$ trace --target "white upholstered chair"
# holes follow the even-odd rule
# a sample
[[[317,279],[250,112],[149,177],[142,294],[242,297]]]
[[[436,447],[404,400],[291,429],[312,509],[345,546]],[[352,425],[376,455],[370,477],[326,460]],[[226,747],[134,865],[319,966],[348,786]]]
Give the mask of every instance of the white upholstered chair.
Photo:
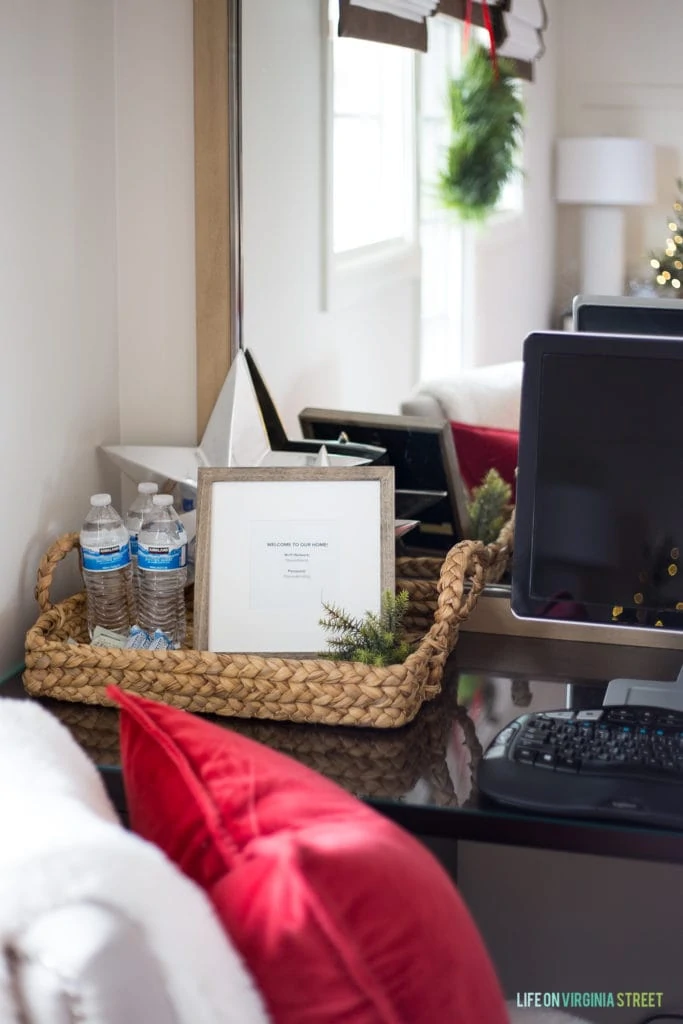
[[[504,429],[518,429],[519,423],[522,372],[522,361],[473,368],[463,371],[454,377],[421,382],[401,404],[401,412],[405,415],[415,415],[447,420],[471,425]]]

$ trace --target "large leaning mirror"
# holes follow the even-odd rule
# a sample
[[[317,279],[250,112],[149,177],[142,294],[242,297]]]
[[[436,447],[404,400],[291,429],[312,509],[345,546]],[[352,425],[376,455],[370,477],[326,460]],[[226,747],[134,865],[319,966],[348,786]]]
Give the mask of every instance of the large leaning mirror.
[[[462,67],[463,20],[442,16],[430,19],[428,52],[337,37],[335,0],[298,0],[278,5],[269,0],[197,0],[196,73],[197,77],[198,263],[205,261],[206,285],[198,281],[198,305],[206,286],[204,322],[198,313],[200,411],[210,396],[234,347],[241,339],[255,357],[291,437],[299,435],[299,414],[306,406],[376,414],[441,412],[449,420],[467,417],[459,402],[462,379],[474,368],[489,367],[483,386],[495,409],[484,426],[513,430],[518,419],[519,362],[523,340],[531,330],[560,326],[581,277],[578,210],[555,204],[554,155],[558,138],[610,134],[648,138],[659,145],[659,206],[629,209],[626,221],[626,261],[629,280],[647,274],[647,246],[660,246],[676,172],[666,119],[667,84],[661,83],[656,104],[650,87],[663,63],[642,47],[627,88],[618,74],[630,38],[653,31],[661,8],[642,18],[631,6],[627,17],[615,0],[546,0],[542,55],[533,61],[532,81],[519,79],[526,115],[520,171],[485,227],[463,226],[436,203],[434,188],[448,133],[447,82]],[[225,198],[232,219],[226,240],[217,239],[215,221],[207,218],[208,246],[202,234],[200,203],[222,172],[217,164],[201,179],[202,136],[213,144],[227,122]],[[213,323],[212,286],[231,284],[230,330],[221,337],[201,329]],[[219,74],[221,50],[212,27],[224,18],[227,106],[211,123],[211,92]],[[220,260],[222,244],[233,260]]]

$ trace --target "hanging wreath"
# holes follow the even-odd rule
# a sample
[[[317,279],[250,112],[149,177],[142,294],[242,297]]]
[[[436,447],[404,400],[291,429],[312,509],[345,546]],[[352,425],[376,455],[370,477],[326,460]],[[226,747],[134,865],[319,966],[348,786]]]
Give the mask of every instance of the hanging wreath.
[[[505,59],[495,60],[481,45],[470,49],[460,77],[450,83],[450,108],[452,139],[447,154],[446,166],[439,176],[438,191],[442,204],[458,213],[462,219],[481,221],[496,207],[504,187],[516,170],[516,157],[521,142],[524,108],[515,80],[513,64]]]

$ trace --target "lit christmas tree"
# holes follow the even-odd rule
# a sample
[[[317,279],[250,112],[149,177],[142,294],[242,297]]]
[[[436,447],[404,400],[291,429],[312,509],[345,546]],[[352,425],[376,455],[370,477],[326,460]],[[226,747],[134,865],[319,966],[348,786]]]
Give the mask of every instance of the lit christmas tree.
[[[673,205],[673,216],[668,225],[670,234],[666,241],[666,248],[660,256],[653,254],[649,263],[655,272],[656,283],[660,292],[679,297],[683,297],[683,226],[683,204],[679,199]],[[683,179],[678,179],[677,184],[680,197],[683,193]]]

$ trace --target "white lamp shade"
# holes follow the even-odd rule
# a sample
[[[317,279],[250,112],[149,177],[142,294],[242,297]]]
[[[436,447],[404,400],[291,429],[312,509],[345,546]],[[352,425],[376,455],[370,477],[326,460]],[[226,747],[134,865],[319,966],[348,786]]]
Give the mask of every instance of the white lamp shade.
[[[557,140],[557,200],[562,203],[617,206],[650,204],[654,202],[656,194],[654,146],[645,140],[609,137],[571,138]]]

